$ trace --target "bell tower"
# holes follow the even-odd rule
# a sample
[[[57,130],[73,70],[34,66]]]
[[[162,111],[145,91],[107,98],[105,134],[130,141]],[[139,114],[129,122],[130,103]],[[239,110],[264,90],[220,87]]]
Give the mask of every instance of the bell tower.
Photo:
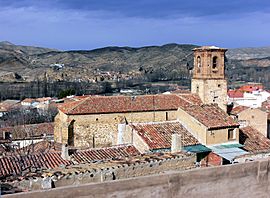
[[[202,101],[206,104],[213,103],[217,103],[220,108],[227,112],[227,81],[225,78],[225,53],[227,49],[215,47],[216,46],[206,46],[202,47],[193,49],[194,53],[194,62],[193,75],[191,85],[191,92],[198,94]]]

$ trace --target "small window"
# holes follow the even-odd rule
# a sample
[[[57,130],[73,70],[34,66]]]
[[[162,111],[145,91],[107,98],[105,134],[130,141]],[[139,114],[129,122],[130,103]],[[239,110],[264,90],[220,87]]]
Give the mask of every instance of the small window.
[[[167,117],[165,118],[167,122],[169,120],[169,116],[167,111],[165,116]]]
[[[221,84],[218,84],[219,89],[221,86]]]
[[[215,55],[215,57],[213,57],[212,67],[213,69],[217,69],[218,63],[218,59]]]
[[[197,86],[196,89],[196,93],[199,94],[199,86]]]
[[[228,140],[234,140],[236,137],[236,130],[234,129],[228,129]]]

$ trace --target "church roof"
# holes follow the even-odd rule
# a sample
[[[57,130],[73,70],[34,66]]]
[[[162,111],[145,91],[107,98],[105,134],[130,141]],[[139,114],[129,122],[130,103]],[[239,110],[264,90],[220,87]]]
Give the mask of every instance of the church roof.
[[[200,104],[202,103],[198,96],[199,95],[188,93],[190,94],[166,94],[152,95],[130,96],[91,96],[79,101],[72,102],[64,104],[59,106],[59,110],[69,115],[84,114],[112,113],[131,112],[157,111],[173,110],[177,110],[181,106],[186,106],[192,104]]]
[[[238,127],[240,125],[235,121],[234,121],[232,117],[231,117],[220,108],[219,108],[217,104],[206,104],[202,105],[192,105],[186,106],[182,109],[197,120],[204,125],[209,129],[220,128],[234,127]]]

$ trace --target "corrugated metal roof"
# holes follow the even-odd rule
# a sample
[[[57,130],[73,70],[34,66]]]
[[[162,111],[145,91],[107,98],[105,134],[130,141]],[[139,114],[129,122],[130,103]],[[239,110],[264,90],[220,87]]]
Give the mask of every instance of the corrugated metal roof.
[[[213,152],[217,154],[223,158],[224,158],[230,161],[231,163],[235,158],[235,157],[247,154],[249,153],[237,147],[230,147],[228,146],[227,148],[223,146],[225,145],[219,145],[221,146],[213,146],[209,148],[211,148]],[[231,146],[233,146],[232,144]]]

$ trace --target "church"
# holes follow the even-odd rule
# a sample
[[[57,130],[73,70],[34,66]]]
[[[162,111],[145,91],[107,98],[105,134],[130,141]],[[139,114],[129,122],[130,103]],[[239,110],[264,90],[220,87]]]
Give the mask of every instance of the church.
[[[180,139],[180,147],[190,148],[194,149],[197,145],[210,147],[214,150],[216,145],[225,145],[230,144],[234,147],[239,147],[239,124],[232,119],[227,113],[227,83],[225,75],[225,55],[226,49],[210,46],[199,47],[194,49],[194,66],[190,92],[180,91],[175,93],[152,95],[128,96],[90,96],[74,102],[65,103],[59,107],[59,112],[55,119],[55,125],[54,140],[59,143],[66,144],[71,147],[82,148],[94,148],[125,144],[132,144],[141,152],[146,152],[165,149],[172,149],[170,143],[174,134],[178,134]]]

